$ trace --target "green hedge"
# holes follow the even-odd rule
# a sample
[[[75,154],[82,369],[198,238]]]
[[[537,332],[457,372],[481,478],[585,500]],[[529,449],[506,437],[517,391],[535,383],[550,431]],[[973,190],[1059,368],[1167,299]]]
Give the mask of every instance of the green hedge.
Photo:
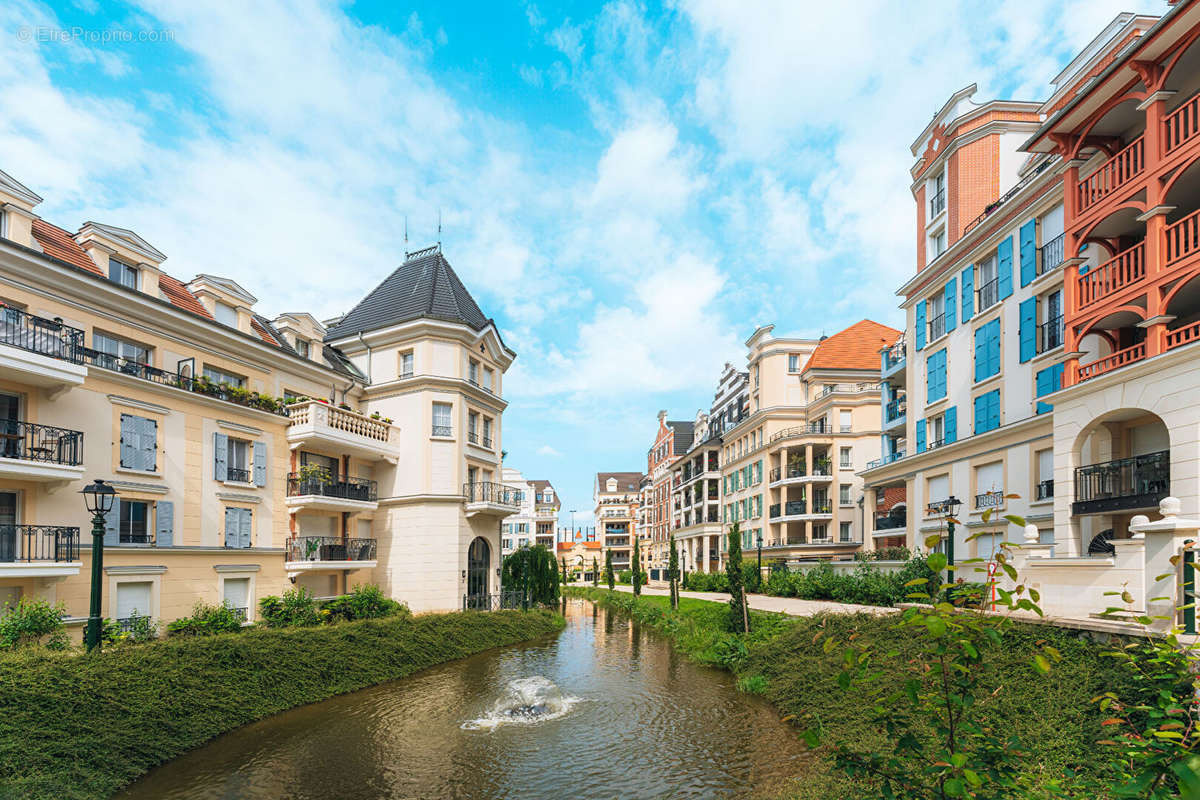
[[[294,707],[408,675],[430,666],[561,630],[562,618],[548,611],[506,611],[397,617],[306,628],[263,629],[197,638],[174,638],[87,656],[36,649],[0,656],[0,692],[5,713],[0,718],[0,798],[74,800],[106,797],[153,767],[236,727]]]

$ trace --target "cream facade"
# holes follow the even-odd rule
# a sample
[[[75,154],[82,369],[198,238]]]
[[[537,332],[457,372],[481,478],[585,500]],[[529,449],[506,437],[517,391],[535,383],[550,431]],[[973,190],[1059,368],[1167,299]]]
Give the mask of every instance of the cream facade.
[[[596,475],[593,494],[595,527],[595,536],[602,546],[604,557],[611,551],[614,570],[631,569],[634,536],[638,536],[637,525],[643,506],[643,474],[639,472],[601,472]]]
[[[516,549],[526,546],[541,545],[553,551],[555,547],[557,522],[561,504],[554,487],[546,480],[528,480],[517,470],[506,467],[503,471],[503,484],[518,493],[519,510],[502,523],[502,554],[507,555]]]

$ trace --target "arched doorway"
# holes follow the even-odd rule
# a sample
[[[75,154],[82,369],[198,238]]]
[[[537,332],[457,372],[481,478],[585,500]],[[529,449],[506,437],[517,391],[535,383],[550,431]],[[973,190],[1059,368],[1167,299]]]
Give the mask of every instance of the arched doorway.
[[[486,598],[489,592],[490,547],[486,539],[477,536],[470,545],[468,552],[467,579],[467,592],[468,598]]]

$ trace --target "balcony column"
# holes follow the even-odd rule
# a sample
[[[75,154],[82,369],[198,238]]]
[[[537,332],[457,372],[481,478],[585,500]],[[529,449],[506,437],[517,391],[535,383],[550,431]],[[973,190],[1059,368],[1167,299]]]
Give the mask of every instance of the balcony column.
[[[1147,330],[1146,347],[1146,357],[1150,358],[1160,354],[1166,350],[1166,323],[1175,319],[1164,314],[1165,310],[1161,304],[1161,294],[1153,278],[1164,271],[1166,254],[1165,241],[1166,215],[1175,210],[1174,206],[1155,204],[1144,214],[1136,218],[1146,223],[1146,235],[1143,254],[1147,278],[1150,282],[1146,293],[1147,319],[1137,325]],[[1159,191],[1155,180],[1147,188],[1148,200],[1150,204],[1150,193]],[[1153,105],[1162,105],[1160,100]]]
[[[700,542],[702,550],[701,556],[702,557],[701,561],[704,573],[710,572],[709,560],[710,536],[706,534],[700,537]]]
[[[862,540],[862,549],[867,552],[876,550],[874,534],[877,509],[876,490],[872,487],[863,486],[864,502]]]
[[[1064,352],[1072,355],[1065,361],[1062,382],[1064,388],[1075,384],[1078,380],[1079,358],[1075,354],[1079,352],[1078,336],[1072,323],[1077,315],[1077,294],[1079,275],[1079,263],[1077,258],[1067,262],[1063,286],[1064,314],[1063,336]]]
[[[1200,528],[1200,521],[1180,518],[1181,504],[1179,499],[1168,496],[1160,502],[1159,512],[1163,519],[1151,523],[1146,515],[1135,515],[1131,521],[1130,530],[1133,537],[1144,539],[1143,587],[1144,591],[1144,609],[1147,615],[1156,618],[1151,627],[1162,632],[1173,626],[1180,592],[1179,581],[1180,569],[1170,560],[1181,553],[1185,540],[1194,539]]]

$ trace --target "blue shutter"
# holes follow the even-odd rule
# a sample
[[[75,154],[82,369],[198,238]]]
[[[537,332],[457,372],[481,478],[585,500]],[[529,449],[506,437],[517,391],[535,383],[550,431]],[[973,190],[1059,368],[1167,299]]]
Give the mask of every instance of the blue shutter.
[[[974,401],[974,433],[979,434],[998,428],[1000,424],[999,389],[977,396]]]
[[[976,329],[974,335],[974,380],[977,382],[983,379],[986,373],[987,363],[987,344],[989,326],[985,325]]]
[[[256,486],[261,487],[265,486],[266,482],[266,442],[258,441],[253,442],[253,479]]]
[[[950,278],[947,283],[944,292],[944,300],[945,328],[947,332],[954,330],[957,324],[957,278]]]
[[[251,547],[252,541],[252,515],[253,513],[251,509],[240,509],[241,513],[239,522],[240,536],[239,545],[242,549]]]
[[[137,422],[137,417],[126,414],[120,415],[119,465],[123,468],[136,468],[137,462],[137,450],[136,441],[138,437]]]
[[[926,343],[926,330],[927,326],[926,315],[926,301],[922,300],[917,303],[916,310],[916,322],[915,341],[916,349],[920,350],[924,348]]]
[[[955,442],[957,438],[957,411],[956,407],[952,406],[946,410],[944,417],[944,443],[949,444]]]
[[[157,439],[157,421],[147,418],[138,418],[140,430],[139,455],[139,469],[147,471],[156,471]]]
[[[984,424],[984,419],[986,412],[987,404],[986,395],[980,395],[974,398],[973,405],[973,434],[979,434],[985,431]]]
[[[1036,276],[1036,220],[1032,219],[1019,229],[1020,284],[1023,288],[1033,281]]]
[[[916,422],[916,452],[924,452],[926,448],[926,420],[922,419]]]
[[[1024,363],[1032,359],[1036,354],[1036,332],[1037,298],[1030,298],[1021,302],[1019,308],[1019,344],[1020,362]]]
[[[990,429],[994,429],[999,428],[1001,423],[1000,404],[1000,391],[997,389],[989,393],[991,397],[989,404],[989,417]]]
[[[991,330],[989,345],[989,366],[990,370],[989,375],[994,375],[999,374],[1001,367],[1001,340],[1000,319],[998,318],[989,323]]]
[[[160,500],[155,503],[156,515],[156,545],[162,547],[168,547],[173,545],[173,502]]]
[[[1004,299],[1011,296],[1013,290],[1012,260],[1013,252],[1011,236],[1001,241],[997,249],[999,298]]]
[[[974,265],[971,265],[962,271],[961,276],[962,293],[961,298],[962,322],[965,323],[971,319],[974,313]]]
[[[1049,387],[1052,367],[1037,372],[1035,376],[1036,396],[1039,398],[1050,393]],[[1035,412],[1039,414],[1047,412],[1051,410],[1052,406],[1039,400],[1036,404]]]
[[[214,433],[214,479],[220,481],[225,481],[228,479],[227,462],[228,438],[225,434]]]
[[[103,538],[105,546],[115,546],[119,544],[119,530],[120,508],[121,501],[117,498],[108,513],[104,515],[104,536]]]
[[[225,540],[224,545],[227,547],[237,547],[240,536],[240,518],[239,513],[240,509],[230,508],[225,508]]]

